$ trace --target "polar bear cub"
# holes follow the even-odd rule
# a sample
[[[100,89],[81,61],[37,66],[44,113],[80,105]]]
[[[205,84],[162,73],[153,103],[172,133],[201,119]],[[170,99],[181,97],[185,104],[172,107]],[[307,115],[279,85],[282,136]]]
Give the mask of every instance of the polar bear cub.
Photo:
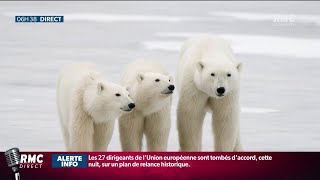
[[[171,97],[175,87],[172,82],[172,78],[161,64],[149,60],[138,60],[128,65],[122,77],[122,81],[123,85],[127,86],[131,96],[137,107],[130,113],[122,115],[119,119],[120,138],[123,151],[141,151],[143,135],[146,137],[148,151],[166,151],[167,147],[170,128],[170,119]]]
[[[240,109],[239,100],[240,78],[241,63],[237,62],[229,45],[225,40],[207,35],[191,38],[185,42],[181,50],[178,72],[178,83],[179,99],[177,111],[177,116],[179,137],[180,147],[181,151],[201,151],[201,141],[203,120],[208,109],[212,113],[212,124],[214,136],[215,151],[237,151],[241,150],[240,137],[239,114]]]
[[[128,91],[123,87],[106,81],[98,69],[94,64],[86,63],[81,63],[79,64],[74,64],[64,67],[59,76],[57,87],[57,105],[65,144],[68,151],[105,151],[111,139],[113,132],[115,119],[125,112],[131,111],[135,106],[132,100],[130,99]]]

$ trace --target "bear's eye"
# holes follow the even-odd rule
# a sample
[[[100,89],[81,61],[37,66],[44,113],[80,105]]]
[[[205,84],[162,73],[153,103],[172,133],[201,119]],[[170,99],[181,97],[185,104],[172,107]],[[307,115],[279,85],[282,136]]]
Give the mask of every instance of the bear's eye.
[[[211,73],[211,76],[215,76],[215,74],[213,73]]]
[[[229,73],[226,75],[229,77],[231,77],[231,74]]]
[[[170,78],[169,81],[170,82],[171,82]]]
[[[158,82],[161,80],[157,79],[154,81]]]
[[[115,95],[119,97],[120,96],[122,96],[118,93],[116,94]]]

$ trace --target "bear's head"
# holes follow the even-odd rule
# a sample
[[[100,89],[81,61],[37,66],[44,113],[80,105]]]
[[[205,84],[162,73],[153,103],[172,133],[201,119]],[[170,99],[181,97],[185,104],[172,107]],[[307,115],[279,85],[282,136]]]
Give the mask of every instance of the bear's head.
[[[136,102],[137,108],[137,109],[142,110],[145,114],[149,114],[153,112],[155,112],[161,109],[169,100],[170,102],[170,98],[169,98],[174,91],[175,87],[173,84],[173,79],[171,76],[162,74],[161,73],[145,72],[146,73],[141,73],[136,76],[137,83],[134,86],[129,88],[129,91],[132,95],[133,100]]]
[[[84,93],[84,107],[90,116],[91,115],[96,122],[104,122],[109,119],[115,119],[119,117],[123,113],[132,111],[135,105],[131,99],[129,93],[126,88],[116,84],[103,81],[95,81],[91,83]]]
[[[242,63],[236,63],[231,61],[227,61],[222,63],[218,61],[198,61],[196,65],[196,69],[194,75],[194,81],[198,89],[209,95],[210,97],[221,98],[225,96],[230,92],[234,90],[239,88],[239,84],[240,72],[242,67]]]

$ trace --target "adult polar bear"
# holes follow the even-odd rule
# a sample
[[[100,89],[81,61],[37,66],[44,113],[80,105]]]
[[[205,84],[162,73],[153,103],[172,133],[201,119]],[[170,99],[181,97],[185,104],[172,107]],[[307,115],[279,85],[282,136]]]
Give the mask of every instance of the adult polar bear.
[[[79,63],[65,66],[59,76],[57,87],[57,103],[63,135],[66,147],[68,151],[105,151],[110,141],[113,132],[115,119],[121,115],[124,111],[131,111],[134,107],[132,100],[127,96],[129,95],[125,88],[115,84],[106,81],[103,76],[95,65],[90,63]]]
[[[207,111],[212,112],[212,122],[214,137],[214,145],[216,151],[241,151],[240,138],[239,115],[240,108],[239,101],[240,77],[241,63],[236,62],[232,50],[229,45],[225,40],[206,35],[191,38],[185,42],[181,50],[178,72],[178,83],[179,99],[177,111],[177,116],[180,147],[181,151],[200,151],[201,149],[203,120]]]
[[[123,85],[127,86],[130,93],[131,97],[136,104],[136,108],[130,113],[122,115],[119,119],[120,138],[123,151],[141,151],[143,134],[145,134],[147,142],[148,151],[166,151],[167,147],[170,128],[170,124],[171,94],[173,93],[174,87],[171,76],[169,76],[167,71],[160,64],[150,60],[138,60],[128,65],[122,77],[122,81]]]

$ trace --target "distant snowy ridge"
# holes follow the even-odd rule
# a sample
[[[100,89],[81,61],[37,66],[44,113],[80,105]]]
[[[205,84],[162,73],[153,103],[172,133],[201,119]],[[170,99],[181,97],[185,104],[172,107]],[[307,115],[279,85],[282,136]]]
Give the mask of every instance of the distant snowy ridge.
[[[283,57],[306,58],[320,58],[320,54],[319,50],[320,44],[320,39],[306,39],[302,38],[282,37],[274,36],[256,35],[234,34],[219,34],[216,36],[224,38],[231,43],[235,53],[242,54],[253,54],[257,55],[278,56]],[[153,41],[148,41],[141,43],[145,48],[149,50],[179,51],[181,46],[183,42],[182,40],[155,40]],[[186,38],[199,35],[206,34],[197,32],[192,33],[188,32],[161,32],[154,35],[158,37],[175,38]]]
[[[71,21],[84,20],[89,21],[104,22],[108,22],[125,21],[130,22],[128,21],[141,22],[145,21],[152,22],[177,22],[194,20],[196,18],[184,16],[175,16],[155,15],[149,15],[125,14],[66,14],[64,15],[66,19],[67,20]]]

